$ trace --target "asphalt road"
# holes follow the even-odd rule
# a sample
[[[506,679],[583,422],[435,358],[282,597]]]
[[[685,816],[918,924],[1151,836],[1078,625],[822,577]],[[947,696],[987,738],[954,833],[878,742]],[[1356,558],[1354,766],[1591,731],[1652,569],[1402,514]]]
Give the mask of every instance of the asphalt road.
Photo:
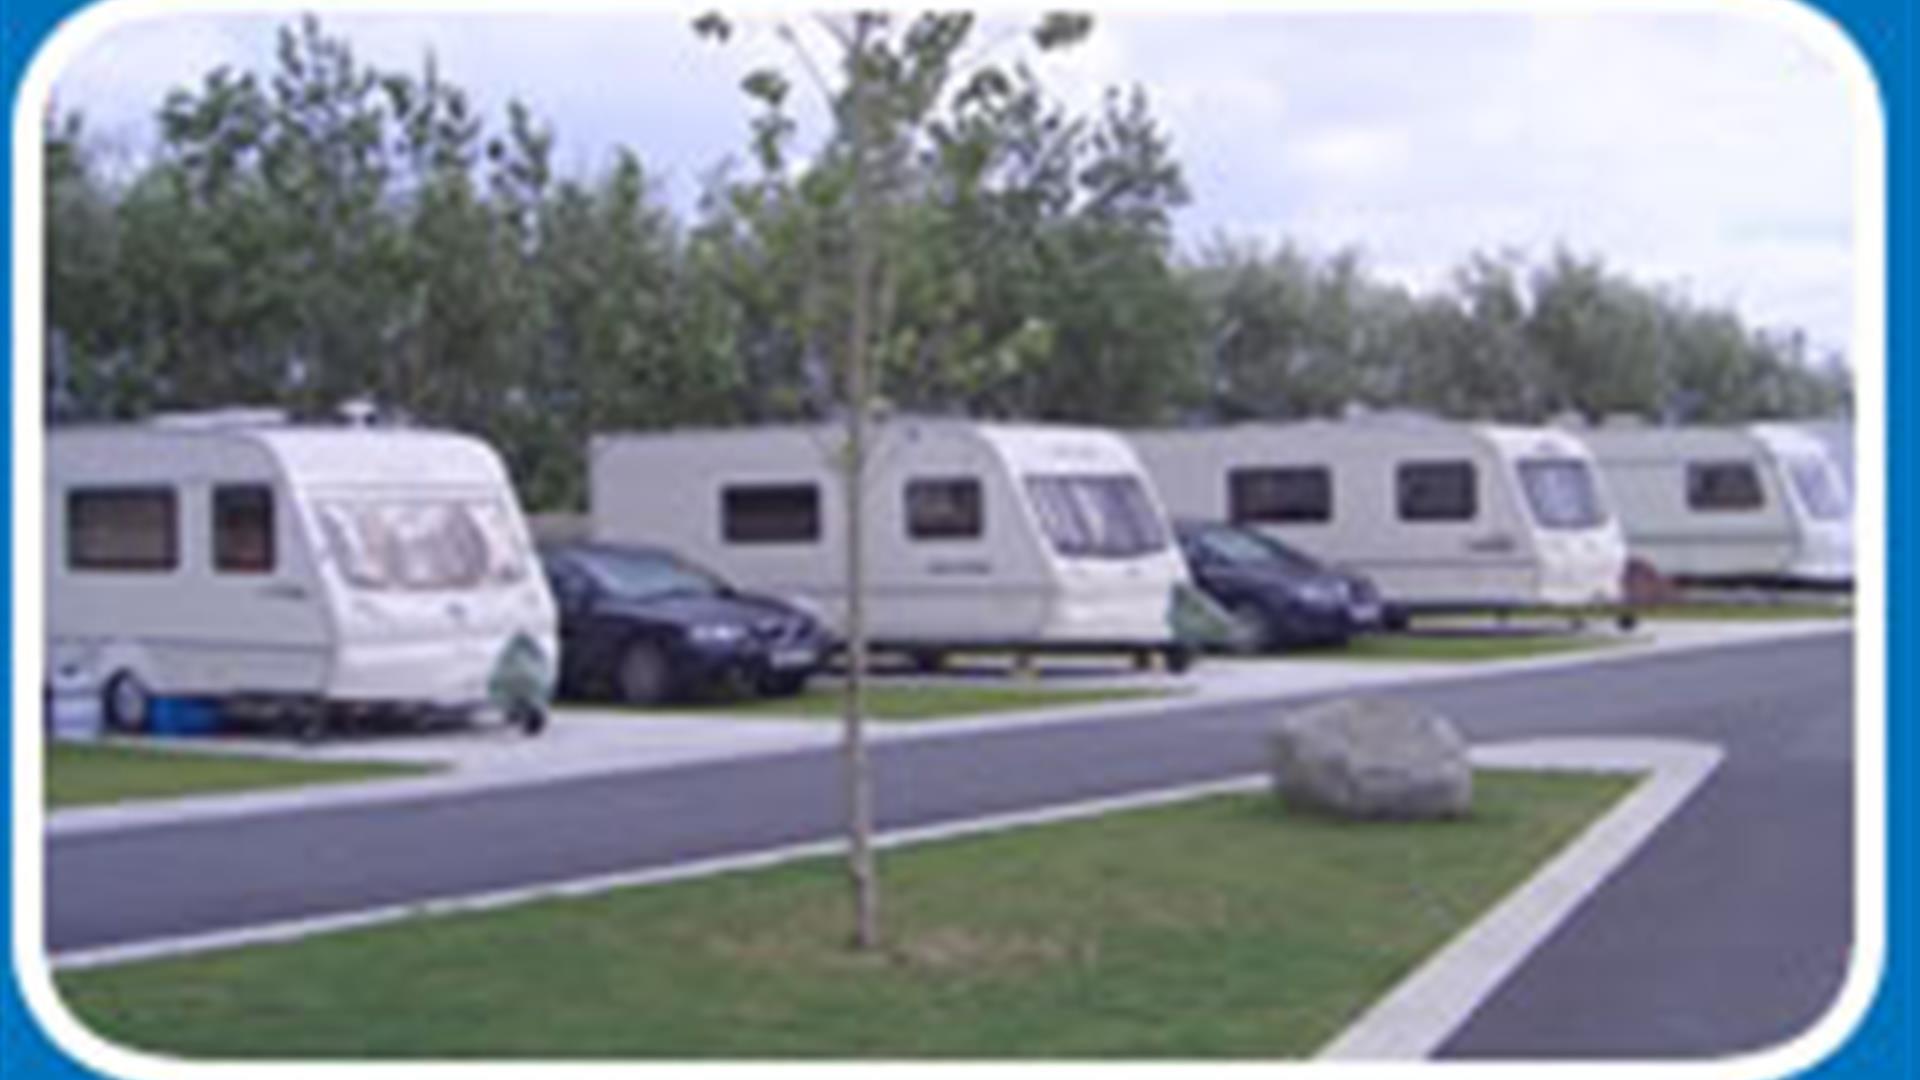
[[[1818,1018],[1839,988],[1851,939],[1851,635],[1835,635],[1395,689],[1444,710],[1476,741],[1543,735],[1660,734],[1721,743],[1728,761],[1691,804],[1575,915],[1453,1039],[1445,1053],[1464,1056],[1720,1055],[1763,1047],[1795,1034]],[[48,848],[48,944],[55,951],[151,939],[646,867],[818,838],[839,827],[839,773],[832,753],[809,751],[770,758],[395,804],[59,837]],[[1169,706],[1165,716],[877,746],[881,826],[914,825],[1246,773],[1261,768],[1273,705]]]

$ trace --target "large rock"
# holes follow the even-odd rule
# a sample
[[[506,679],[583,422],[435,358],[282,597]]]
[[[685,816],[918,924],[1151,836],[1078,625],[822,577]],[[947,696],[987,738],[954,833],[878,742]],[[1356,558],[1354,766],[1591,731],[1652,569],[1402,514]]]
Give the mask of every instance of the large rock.
[[[1272,775],[1276,792],[1288,806],[1355,818],[1411,819],[1461,816],[1471,808],[1472,776],[1465,741],[1446,717],[1408,702],[1386,698],[1344,698],[1316,704],[1286,715],[1272,735]]]

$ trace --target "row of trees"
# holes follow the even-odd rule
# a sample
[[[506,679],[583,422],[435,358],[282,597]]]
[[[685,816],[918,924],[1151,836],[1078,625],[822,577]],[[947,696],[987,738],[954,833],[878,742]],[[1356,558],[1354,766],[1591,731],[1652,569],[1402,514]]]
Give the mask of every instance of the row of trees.
[[[270,71],[216,71],[160,108],[157,146],[131,172],[109,169],[75,113],[49,117],[47,160],[49,400],[55,419],[131,417],[162,409],[268,402],[313,415],[359,397],[420,420],[485,433],[507,453],[530,505],[579,505],[584,434],[601,430],[816,417],[834,412],[850,312],[851,168],[845,96],[832,96],[835,127],[798,154],[792,82],[821,72],[792,32],[793,75],[766,68],[744,80],[756,109],[743,158],[714,173],[697,212],[683,220],[663,203],[638,154],[625,150],[597,177],[556,175],[553,131],[516,102],[491,121],[427,59],[418,72],[372,68],[310,18],[283,30]],[[1175,253],[1172,217],[1190,198],[1177,158],[1143,91],[1113,92],[1088,115],[1061,106],[1027,64],[977,59],[968,15],[928,15],[908,22],[874,61],[868,107],[888,137],[867,151],[878,265],[870,346],[878,393],[899,409],[1123,424],[1333,414],[1351,402],[1530,422],[1568,411],[1714,420],[1836,412],[1849,402],[1844,365],[1812,358],[1800,336],[1759,333],[1735,315],[1632,280],[1589,257],[1472,256],[1445,287],[1420,293],[1373,276],[1353,253],[1326,258],[1221,239],[1190,258]],[[1085,16],[1047,16],[1032,31],[1037,48],[1069,47],[1092,30]],[[730,23],[703,20],[696,29],[715,39],[735,32]]]

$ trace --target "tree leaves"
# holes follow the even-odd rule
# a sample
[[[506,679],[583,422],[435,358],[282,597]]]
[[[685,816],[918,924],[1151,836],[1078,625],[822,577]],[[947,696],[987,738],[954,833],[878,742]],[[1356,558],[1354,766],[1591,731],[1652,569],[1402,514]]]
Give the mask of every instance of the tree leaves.
[[[709,11],[700,15],[693,21],[692,26],[697,36],[720,43],[728,41],[732,33],[732,23],[718,12]]]
[[[1032,33],[1033,40],[1042,50],[1051,50],[1071,46],[1085,39],[1092,32],[1093,16],[1083,13],[1050,12],[1045,15]]]
[[[599,175],[570,178],[554,171],[557,133],[518,101],[484,117],[427,55],[415,71],[367,66],[311,18],[283,30],[275,59],[260,72],[217,68],[160,103],[155,152],[128,176],[104,168],[76,115],[47,118],[46,185],[49,407],[60,417],[133,418],[154,410],[260,403],[317,416],[358,395],[427,422],[474,429],[503,447],[530,506],[580,505],[585,435],[598,430],[823,416],[838,396],[835,359],[847,335],[852,161],[843,130],[811,133],[802,156],[790,107],[796,80],[775,66],[754,71],[741,87],[757,108],[748,136],[757,171],[715,173],[699,214],[683,222],[662,205],[643,157],[624,151]],[[1538,421],[1568,409],[1711,421],[1826,413],[1849,405],[1848,371],[1838,357],[1814,357],[1803,335],[1757,332],[1737,315],[1634,280],[1590,256],[1471,255],[1441,287],[1417,293],[1372,274],[1358,257],[1223,243],[1184,261],[1173,251],[1173,215],[1191,197],[1176,149],[1141,90],[1114,90],[1091,115],[1067,111],[1017,57],[986,64],[967,53],[972,17],[938,13],[870,22],[878,131],[873,143],[882,320],[872,339],[883,394],[904,410],[1113,423],[1160,422],[1191,413],[1221,417],[1335,415],[1350,402],[1416,407],[1456,416]],[[1035,47],[1064,48],[1091,31],[1087,17],[1053,14],[1032,29]],[[823,85],[835,120],[847,117],[827,65],[805,73],[801,89]],[[703,39],[728,41],[738,28],[717,14],[694,21]]]

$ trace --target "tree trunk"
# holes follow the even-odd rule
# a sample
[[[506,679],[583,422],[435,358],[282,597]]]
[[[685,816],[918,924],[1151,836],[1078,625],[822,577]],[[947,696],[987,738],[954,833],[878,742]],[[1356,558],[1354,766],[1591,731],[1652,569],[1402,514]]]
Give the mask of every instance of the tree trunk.
[[[846,374],[845,520],[846,524],[847,669],[843,707],[843,751],[847,806],[848,868],[853,890],[855,917],[853,944],[860,951],[876,948],[880,939],[877,874],[872,843],[873,801],[864,712],[868,654],[865,612],[864,507],[869,413],[868,358],[872,263],[870,227],[869,126],[865,47],[868,33],[868,15],[855,14],[851,147],[855,169],[852,212],[853,302]]]

